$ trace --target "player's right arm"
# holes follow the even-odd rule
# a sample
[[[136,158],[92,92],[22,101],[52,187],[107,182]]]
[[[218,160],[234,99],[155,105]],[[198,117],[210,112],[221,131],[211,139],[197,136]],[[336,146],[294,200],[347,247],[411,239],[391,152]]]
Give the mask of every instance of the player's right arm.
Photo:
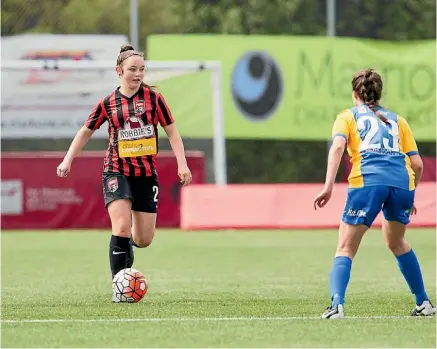
[[[79,154],[92,136],[95,131],[106,121],[106,115],[102,99],[99,103],[97,103],[84,125],[79,130],[75,136],[62,162],[57,169],[57,175],[60,177],[66,177],[70,171],[72,162],[75,157]]]
[[[325,189],[332,190],[341,160],[348,141],[350,130],[350,122],[351,114],[349,110],[346,110],[338,115],[334,123],[332,130],[332,144],[328,156],[328,163],[325,182]]]
[[[402,117],[398,116],[398,121],[400,132],[400,139],[402,150],[410,159],[411,167],[414,172],[415,176],[415,186],[416,188],[421,179],[423,171],[423,162],[419,154],[417,145],[408,122]]]
[[[332,129],[332,144],[329,151],[327,165],[325,184],[323,189],[316,197],[313,202],[314,208],[315,209],[324,207],[330,199],[335,181],[344,151],[346,149],[350,131],[350,123],[351,115],[350,111],[346,110],[337,116]]]

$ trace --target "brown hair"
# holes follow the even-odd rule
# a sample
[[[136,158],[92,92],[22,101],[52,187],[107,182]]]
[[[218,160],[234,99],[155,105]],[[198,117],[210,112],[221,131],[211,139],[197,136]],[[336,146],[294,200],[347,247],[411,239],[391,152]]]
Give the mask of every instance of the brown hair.
[[[352,83],[352,88],[357,94],[359,99],[371,109],[383,122],[387,124],[388,122],[387,118],[383,116],[380,112],[376,111],[376,107],[379,105],[379,101],[381,98],[383,87],[383,82],[381,76],[373,69],[366,69],[358,72],[353,76]]]
[[[128,58],[135,55],[144,58],[144,54],[141,52],[136,51],[132,45],[123,45],[120,50],[120,52],[117,58],[117,66],[119,66],[121,70],[122,68],[122,63]],[[142,81],[141,86],[152,89],[151,88],[155,87],[156,86],[149,85]]]

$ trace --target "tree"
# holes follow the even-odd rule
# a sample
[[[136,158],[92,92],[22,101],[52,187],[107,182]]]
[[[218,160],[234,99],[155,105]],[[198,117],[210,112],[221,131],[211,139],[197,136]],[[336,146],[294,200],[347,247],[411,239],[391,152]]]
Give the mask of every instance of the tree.
[[[205,0],[192,0],[178,1],[174,0],[182,23],[181,30],[188,33],[208,33],[288,35],[326,35],[326,1],[312,0],[226,0],[219,1]],[[395,40],[436,38],[436,4],[434,0],[337,0],[337,35],[341,36],[360,37]]]
[[[370,38],[390,40],[401,40],[424,39],[436,38],[436,4],[434,0],[423,0],[419,1],[411,0],[369,0],[365,1],[357,0],[337,0],[337,32],[339,36],[363,37]]]
[[[2,7],[2,35],[10,35],[29,32],[42,33],[69,34],[122,34],[129,35],[130,26],[129,21],[130,12],[129,3],[125,0],[31,0],[3,0]],[[140,41],[143,45],[146,34],[157,33],[179,32],[178,17],[173,6],[173,0],[139,0]]]
[[[139,0],[140,33],[141,43],[147,34],[155,33],[210,33],[288,35],[326,35],[326,0],[166,0]],[[76,33],[129,34],[129,5],[127,0],[2,0],[2,35],[10,35],[28,32],[49,33]],[[394,40],[436,38],[436,4],[434,0],[337,0],[337,35],[342,36],[363,37]]]

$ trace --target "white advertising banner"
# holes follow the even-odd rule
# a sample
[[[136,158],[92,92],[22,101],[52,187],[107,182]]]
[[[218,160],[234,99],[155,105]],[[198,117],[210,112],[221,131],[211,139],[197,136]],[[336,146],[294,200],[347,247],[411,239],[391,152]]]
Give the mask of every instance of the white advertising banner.
[[[47,70],[24,68],[12,70],[2,66],[2,77],[1,98],[2,110],[1,117],[2,139],[31,138],[72,138],[83,124],[99,99],[111,93],[120,83],[115,71],[116,60],[121,46],[128,42],[127,37],[120,35],[79,35],[27,34],[1,38],[2,49],[1,54],[2,61],[36,60],[51,63],[58,61],[109,61],[113,60],[114,64],[112,69],[62,70],[49,69]],[[107,138],[107,126],[105,125],[95,133],[94,137]]]
[[[17,179],[10,180],[1,180],[1,215],[21,215],[23,212],[23,184],[21,180]]]

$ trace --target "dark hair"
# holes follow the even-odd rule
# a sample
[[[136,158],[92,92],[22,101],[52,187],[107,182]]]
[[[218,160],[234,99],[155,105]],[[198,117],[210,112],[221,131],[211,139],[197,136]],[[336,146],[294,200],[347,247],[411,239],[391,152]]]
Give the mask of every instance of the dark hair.
[[[124,61],[128,58],[135,55],[144,58],[144,54],[141,52],[136,51],[132,45],[123,45],[120,50],[120,52],[117,58],[117,66],[121,66],[123,62]],[[147,84],[144,82],[142,82],[141,85],[142,86],[150,89],[156,87]]]
[[[383,82],[381,76],[373,69],[366,69],[358,72],[353,76],[352,83],[352,88],[357,94],[359,99],[369,107],[383,122],[387,124],[388,122],[387,118],[383,116],[380,112],[376,111],[376,107],[379,105],[379,101],[381,98],[383,87]]]

